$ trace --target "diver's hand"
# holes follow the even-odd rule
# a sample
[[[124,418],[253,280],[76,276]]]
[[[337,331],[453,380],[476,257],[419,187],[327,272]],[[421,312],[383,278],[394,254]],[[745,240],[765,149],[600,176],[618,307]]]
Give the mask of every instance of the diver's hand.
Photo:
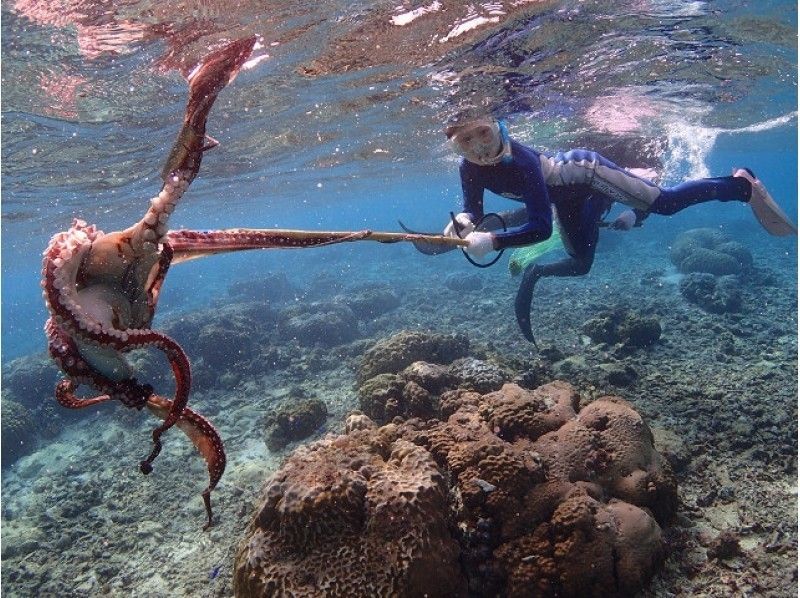
[[[484,232],[470,232],[465,238],[470,244],[464,249],[469,255],[475,258],[480,259],[494,249],[494,236],[492,233]]]
[[[634,211],[630,209],[623,211],[610,225],[610,228],[615,230],[628,231],[632,229],[636,222],[636,215]]]
[[[455,216],[455,220],[460,226],[460,230],[457,232],[452,219],[444,229],[443,234],[444,236],[456,238],[464,238],[475,230],[475,226],[471,219],[470,214],[462,212]]]

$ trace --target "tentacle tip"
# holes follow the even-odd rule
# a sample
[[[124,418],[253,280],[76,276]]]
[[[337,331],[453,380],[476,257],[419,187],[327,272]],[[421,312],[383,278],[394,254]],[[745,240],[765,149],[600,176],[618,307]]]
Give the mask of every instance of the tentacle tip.
[[[213,525],[213,515],[211,507],[210,496],[210,490],[207,490],[202,493],[202,495],[207,516],[207,521],[203,528],[203,531],[208,531]]]
[[[148,475],[152,472],[153,468],[152,464],[148,461],[144,460],[140,462],[140,470],[144,475]]]

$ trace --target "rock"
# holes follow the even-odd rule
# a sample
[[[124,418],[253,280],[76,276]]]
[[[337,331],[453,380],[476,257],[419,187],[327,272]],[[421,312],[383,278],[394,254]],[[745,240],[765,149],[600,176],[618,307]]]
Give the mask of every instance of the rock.
[[[270,450],[276,451],[281,449],[291,442],[305,439],[316,431],[324,424],[328,414],[326,404],[318,399],[298,399],[282,406],[266,418],[266,423],[269,429],[267,439],[267,444]]]
[[[396,416],[400,416],[405,411],[404,407],[403,390],[406,382],[397,374],[379,374],[363,383],[358,389],[359,407],[366,415],[376,422],[381,423],[386,423]]]
[[[727,276],[717,278],[710,274],[693,273],[686,276],[682,279],[679,286],[681,294],[690,302],[697,305],[707,312],[720,314],[739,311],[742,300],[738,285],[738,281],[735,277]]]
[[[469,274],[457,273],[453,273],[446,276],[444,283],[446,288],[460,293],[478,291],[483,288],[483,277],[476,273]]]
[[[345,433],[348,434],[353,431],[360,430],[372,430],[377,429],[376,423],[366,415],[359,411],[355,411],[347,416],[345,423]]]
[[[360,408],[364,413],[378,423],[386,423],[396,417],[406,419],[414,417],[428,419],[434,416],[437,409],[430,392],[415,382],[405,380],[403,376],[395,374],[380,374],[362,384],[358,389]]]
[[[605,343],[611,345],[621,345],[627,350],[633,350],[651,345],[659,340],[662,331],[658,319],[652,316],[648,316],[623,308],[601,311],[593,318],[583,323],[582,330],[594,343]]]
[[[418,384],[429,392],[435,394],[439,394],[448,388],[451,388],[457,385],[458,379],[450,373],[450,369],[446,366],[428,363],[423,361],[416,361],[404,369],[400,375],[405,381],[412,381]]]

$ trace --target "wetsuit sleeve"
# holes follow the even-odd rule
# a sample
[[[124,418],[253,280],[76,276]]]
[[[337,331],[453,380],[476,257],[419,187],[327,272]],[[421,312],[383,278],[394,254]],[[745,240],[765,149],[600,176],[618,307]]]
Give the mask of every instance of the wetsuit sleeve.
[[[470,214],[474,223],[483,217],[484,213],[483,208],[483,201],[484,187],[478,176],[476,169],[471,167],[467,160],[462,160],[460,167],[460,173],[463,195],[463,211]]]
[[[521,226],[502,233],[496,233],[495,249],[533,244],[548,239],[552,233],[552,220],[551,203],[540,164],[536,161],[531,161],[530,165],[526,167],[522,201],[525,205],[527,213],[527,222]]]

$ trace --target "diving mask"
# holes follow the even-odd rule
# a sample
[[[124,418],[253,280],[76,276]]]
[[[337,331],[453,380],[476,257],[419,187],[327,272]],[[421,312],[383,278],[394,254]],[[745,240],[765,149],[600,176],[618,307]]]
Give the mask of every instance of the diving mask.
[[[454,151],[469,161],[479,165],[487,166],[510,161],[511,157],[510,141],[504,123],[493,119],[480,119],[458,128],[449,138]]]

